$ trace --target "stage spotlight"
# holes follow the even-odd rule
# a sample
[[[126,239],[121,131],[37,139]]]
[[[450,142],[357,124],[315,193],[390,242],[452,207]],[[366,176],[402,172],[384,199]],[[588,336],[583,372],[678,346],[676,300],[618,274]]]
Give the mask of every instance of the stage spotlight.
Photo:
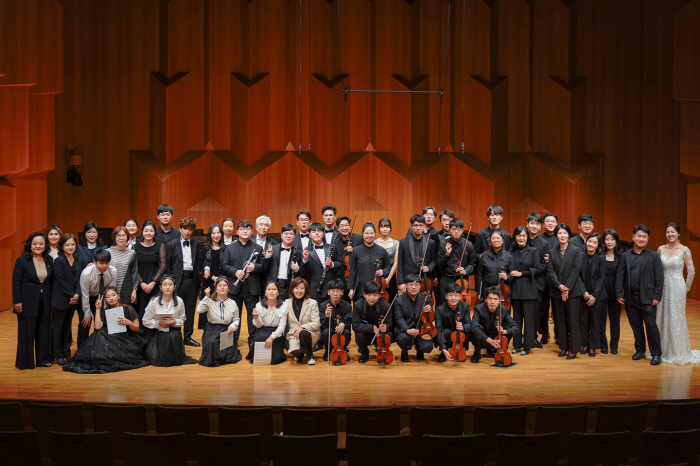
[[[82,177],[79,169],[82,164],[81,156],[74,153],[74,145],[67,145],[66,156],[68,160],[69,168],[67,172],[67,182],[74,186],[78,187],[83,185]]]

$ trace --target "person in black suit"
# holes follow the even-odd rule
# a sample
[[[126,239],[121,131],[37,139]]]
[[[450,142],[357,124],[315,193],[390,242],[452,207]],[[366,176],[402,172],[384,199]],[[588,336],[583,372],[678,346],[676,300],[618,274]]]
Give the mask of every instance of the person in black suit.
[[[256,236],[252,239],[254,239],[256,243],[262,247],[264,251],[267,251],[270,245],[278,244],[278,242],[267,235],[271,227],[271,218],[265,215],[257,217],[255,225],[256,231]]]
[[[352,308],[348,302],[342,299],[345,288],[344,280],[340,279],[334,279],[328,283],[328,292],[329,298],[319,303],[321,336],[320,343],[325,349],[323,360],[328,362],[329,349],[335,349],[335,342],[334,338],[336,334],[342,334],[345,339],[345,352],[351,340]],[[329,332],[331,337],[330,348],[329,345]]]
[[[202,246],[198,240],[191,237],[196,227],[196,220],[192,217],[187,216],[180,219],[180,237],[166,244],[166,274],[175,278],[177,296],[184,302],[186,317],[183,336],[184,344],[197,347],[201,345],[192,338],[194,324],[194,319],[200,284],[199,272],[202,268],[200,262],[200,250]],[[206,318],[200,316],[200,320]]]
[[[616,278],[620,268],[622,254],[619,247],[619,235],[614,229],[609,229],[604,232],[603,238],[605,249],[605,260],[606,276],[605,289],[607,297],[606,309],[601,312],[599,325],[601,338],[601,352],[606,355],[609,349],[612,354],[617,354],[620,335],[620,326],[621,304],[617,301],[615,289],[616,285]],[[606,334],[607,320],[610,319],[610,344],[608,347],[608,340]]]
[[[549,323],[550,308],[553,309],[552,302],[550,295],[549,280],[545,276],[544,283],[544,287],[538,315],[538,325],[537,329],[541,336],[540,344],[547,344],[550,338]],[[558,242],[554,230],[558,224],[558,217],[552,213],[547,213],[543,218],[542,222],[545,231],[537,236],[546,241],[548,246],[546,247],[545,260],[549,261],[549,251],[558,246]],[[554,325],[554,333],[555,343],[558,344],[558,338],[556,322],[556,314],[552,311],[552,318]]]
[[[506,280],[507,278],[505,271],[511,267],[512,257],[505,244],[505,240],[501,229],[491,230],[490,237],[490,244],[477,260],[477,266],[476,289],[481,300],[485,299],[486,290],[492,287],[498,287],[501,280]]]
[[[171,206],[166,204],[162,204],[157,209],[157,217],[161,225],[156,230],[156,240],[162,244],[166,244],[181,237],[181,232],[176,228],[172,227],[171,223],[174,213],[174,212]]]
[[[362,227],[363,243],[355,247],[353,253],[350,258],[350,272],[348,282],[348,286],[350,290],[348,295],[350,299],[356,300],[362,296],[365,287],[360,284],[375,280],[378,277],[386,277],[390,271],[390,263],[387,250],[375,243],[376,229],[372,223],[367,223]]]
[[[607,271],[605,265],[605,256],[601,253],[602,239],[598,233],[592,233],[586,241],[587,252],[582,263],[581,275],[586,291],[583,295],[583,302],[581,310],[582,345],[584,345],[581,354],[588,350],[589,357],[595,357],[596,349],[600,349],[600,320],[605,314],[607,296],[605,286],[607,279]]]
[[[84,227],[83,234],[79,247],[75,254],[82,265],[83,268],[92,263],[94,254],[98,250],[103,249],[107,249],[102,239],[99,235],[99,226],[93,222],[87,222]]]
[[[425,273],[430,280],[434,272],[436,263],[435,250],[435,243],[428,235],[424,233],[424,226],[425,220],[423,215],[414,214],[410,219],[412,234],[399,241],[397,273],[399,290],[406,294],[407,284],[406,280],[409,275],[417,274],[422,278]]]
[[[294,241],[294,245],[297,250],[301,251],[309,247],[310,239],[309,228],[312,222],[310,213],[306,211],[301,211],[296,215],[297,221],[297,225],[298,231],[295,237]]]
[[[439,294],[445,295],[447,293],[448,285],[462,278],[464,282],[464,287],[468,287],[469,276],[474,272],[476,257],[473,246],[463,234],[464,224],[461,219],[453,219],[450,223],[450,235],[448,239],[439,244],[435,269],[440,288]]]
[[[461,301],[461,295],[462,287],[454,282],[449,282],[446,287],[445,303],[436,308],[435,317],[435,323],[438,333],[437,338],[439,347],[441,351],[437,362],[454,361],[448,350],[452,347],[451,334],[456,331],[463,332],[463,348],[468,351],[468,345],[471,338],[471,327],[470,310],[469,305]]]
[[[296,275],[300,274],[301,251],[297,251],[293,244],[296,232],[296,228],[292,224],[287,224],[282,227],[281,234],[282,243],[273,245],[272,248],[272,255],[269,260],[269,268],[267,278],[267,282],[273,281],[277,283],[279,291],[279,299],[284,300],[289,299],[289,288],[291,281]]]
[[[252,347],[255,328],[253,324],[253,311],[259,301],[259,297],[262,291],[261,278],[266,276],[271,263],[268,259],[272,257],[273,252],[271,244],[266,252],[257,244],[251,240],[252,228],[250,221],[245,219],[238,222],[237,226],[238,240],[225,248],[222,267],[227,276],[233,281],[230,290],[231,297],[236,303],[241,313],[245,302],[247,324],[249,333],[248,340],[249,348]],[[240,326],[236,331],[237,340],[241,330]]]
[[[416,350],[416,360],[425,360],[424,353],[430,353],[435,345],[433,339],[423,339],[420,334],[421,322],[421,315],[432,310],[430,297],[421,292],[421,278],[416,274],[409,274],[405,279],[407,292],[397,297],[394,303],[394,317],[393,321],[395,341],[401,349],[401,362],[409,362],[408,349],[415,344]]]
[[[347,274],[349,274],[349,260],[355,247],[363,243],[363,239],[362,235],[352,232],[353,226],[349,217],[345,216],[340,216],[336,221],[338,232],[335,240],[337,245],[336,247],[340,253],[341,260],[343,263],[341,267],[332,278],[340,278],[344,280],[346,284],[346,288],[343,299],[350,302],[348,295],[349,291],[347,287]],[[344,264],[347,257],[348,265]]]
[[[425,206],[422,212],[422,216],[424,217],[424,228],[423,232],[429,237],[437,236],[438,231],[433,225],[437,217],[437,211],[434,207],[430,206]],[[410,225],[405,236],[408,237],[413,234],[412,229]]]
[[[341,263],[335,246],[324,242],[324,227],[319,223],[313,223],[309,230],[311,237],[311,242],[308,249],[305,249],[302,254],[302,275],[309,283],[311,297],[319,302],[327,298],[327,289],[329,281],[329,274],[340,269]]]
[[[579,234],[575,236],[570,239],[569,244],[578,248],[581,250],[582,254],[586,254],[587,250],[586,246],[586,242],[588,238],[592,233],[594,228],[594,216],[587,214],[583,214],[579,216],[578,221]]]
[[[54,282],[51,295],[53,338],[53,355],[59,365],[63,366],[71,356],[70,346],[71,342],[72,318],[79,305],[80,295],[80,275],[83,268],[78,258],[74,254],[77,249],[77,241],[73,233],[66,233],[58,241],[58,256],[54,262],[53,267]]]
[[[336,219],[337,210],[335,206],[331,204],[327,204],[321,208],[324,227],[324,243],[332,244],[336,241],[336,237],[338,234],[338,230],[335,225]]]
[[[521,331],[521,335],[516,336],[513,343],[513,354],[520,352],[522,356],[528,355],[532,347],[537,347],[535,323],[537,314],[537,306],[540,293],[537,279],[546,273],[546,264],[541,250],[534,247],[526,226],[519,226],[514,229],[511,253],[512,260],[507,271],[508,280],[510,288],[510,298],[513,310],[513,318]]]
[[[442,226],[442,229],[436,233],[432,239],[434,239],[437,247],[441,242],[448,240],[450,236],[450,222],[456,218],[454,212],[450,210],[445,210],[440,213],[439,219]]]
[[[650,352],[652,356],[651,365],[660,365],[662,356],[659,331],[656,322],[656,307],[662,298],[664,279],[663,266],[659,255],[647,247],[650,234],[649,228],[641,223],[633,228],[633,248],[622,254],[621,265],[616,277],[616,295],[620,304],[625,304],[627,316],[634,335],[636,353],[632,356],[634,360],[639,360],[645,357],[646,345],[644,334],[645,325]]]
[[[492,358],[495,353],[495,350],[501,347],[499,339],[500,335],[505,335],[509,341],[520,334],[520,330],[508,313],[504,305],[501,304],[501,296],[499,288],[495,287],[491,287],[485,291],[486,297],[484,302],[475,306],[471,324],[472,341],[474,345],[474,352],[470,362],[474,363],[478,363],[481,358],[481,354],[482,348],[486,347],[488,355]],[[500,327],[495,324],[497,316],[501,321]]]
[[[550,251],[550,259],[548,263],[548,276],[550,283],[550,293],[553,303],[553,309],[557,316],[557,321],[560,352],[558,356],[573,360],[581,349],[580,309],[585,288],[581,279],[580,274],[583,259],[580,250],[575,247],[569,247],[568,241],[571,235],[570,227],[562,222],[554,230],[560,245]]]
[[[551,249],[547,240],[540,233],[542,226],[542,216],[538,213],[530,213],[527,218],[527,227],[529,239],[533,246],[539,250],[543,257],[544,269],[544,273],[537,275],[536,280],[538,291],[535,314],[535,324],[534,328],[535,334],[535,347],[540,348],[544,344],[537,340],[537,334],[540,333],[543,340],[547,341],[548,327],[549,295],[547,287],[546,272],[546,263],[549,259],[549,252]],[[546,301],[547,308],[543,309],[543,301]]]
[[[16,362],[14,366],[20,369],[34,369],[36,355],[36,366],[43,367],[50,367],[52,362],[51,313],[50,306],[51,302],[52,260],[48,253],[48,237],[42,232],[35,232],[30,234],[24,246],[24,253],[16,260],[13,273],[13,294],[14,312],[17,316],[18,325]]]
[[[369,359],[369,345],[377,334],[381,332],[387,334],[391,340],[393,319],[389,303],[380,298],[380,285],[370,280],[365,283],[363,287],[363,298],[357,300],[354,304],[352,315],[352,329],[355,334],[355,338],[360,354],[359,363],[366,363]]]
[[[500,231],[503,239],[503,246],[506,250],[510,248],[510,236],[506,231],[501,229],[500,226],[503,220],[504,212],[501,206],[490,206],[487,211],[487,216],[489,220],[489,226],[476,234],[475,245],[475,253],[480,256],[489,249],[491,236],[492,231]]]

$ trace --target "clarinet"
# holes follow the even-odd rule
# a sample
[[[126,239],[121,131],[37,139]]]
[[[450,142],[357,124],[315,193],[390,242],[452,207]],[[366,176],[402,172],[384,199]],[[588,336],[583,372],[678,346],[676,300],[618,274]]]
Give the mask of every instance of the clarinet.
[[[321,292],[325,279],[328,268],[325,263],[325,261],[324,260],[323,267],[323,271],[322,275],[317,292],[321,294]],[[334,242],[331,246],[328,257],[332,257],[334,250],[335,246]]]
[[[292,251],[290,255],[290,258],[289,263],[293,262],[298,264],[297,250],[295,246],[292,246]],[[293,280],[295,277],[296,272],[293,270],[291,270],[291,279],[289,280]]]
[[[259,251],[254,250],[250,257],[249,258],[244,264],[243,269],[247,269],[248,266],[254,259],[259,253]],[[245,283],[249,276],[249,272],[247,270],[244,275],[243,279],[238,279],[232,284],[237,287],[242,283]]]

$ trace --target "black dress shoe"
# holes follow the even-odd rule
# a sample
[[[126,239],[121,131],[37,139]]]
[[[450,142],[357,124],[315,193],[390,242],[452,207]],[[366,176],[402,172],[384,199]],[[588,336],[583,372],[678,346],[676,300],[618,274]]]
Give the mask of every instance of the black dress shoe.
[[[441,352],[437,359],[438,362],[442,362],[441,363],[446,361],[446,357],[443,352]]]
[[[480,361],[481,357],[482,356],[478,354],[474,354],[471,358],[471,362],[474,363],[478,363]]]
[[[608,354],[608,350],[606,349],[601,349],[601,353],[604,354]]]
[[[409,362],[409,358],[408,351],[406,350],[402,350],[401,353],[400,358],[401,362]]]
[[[535,347],[539,349],[543,348],[543,346],[540,342],[539,343],[536,339],[534,344],[535,346]]]
[[[46,367],[48,368],[52,366],[51,362],[48,362],[40,364],[37,366],[42,367]]]
[[[529,354],[530,352],[530,350],[524,349],[526,350],[522,350],[520,354],[521,356],[525,356]]]
[[[582,349],[581,347],[580,354],[582,354],[582,355],[587,353],[588,352],[588,348],[587,347],[583,347]]]
[[[661,357],[659,356],[653,356],[651,361],[650,364],[653,365],[659,365],[661,362]]]
[[[65,359],[61,358],[59,358],[57,359],[57,363],[59,366],[63,366],[65,363]]]
[[[320,350],[320,346],[318,342],[312,347],[312,352],[315,352]]]
[[[558,357],[562,357],[566,356],[567,352],[566,350],[561,350],[558,355]]]
[[[590,350],[588,353],[589,357],[595,357],[596,355],[596,354],[595,350]]]
[[[568,353],[566,357],[567,360],[575,359],[577,355],[577,353]]]
[[[420,352],[417,352],[416,355],[416,360],[425,360],[425,358],[424,353]]]
[[[544,336],[540,339],[540,343],[543,345],[548,343],[549,337],[550,336]]]
[[[511,354],[516,354],[520,352],[522,350],[518,348],[513,348],[513,351],[512,349]]]
[[[327,362],[329,358],[328,355],[328,353],[324,353],[322,360]]]
[[[646,357],[644,352],[636,352],[632,357],[633,360],[640,360]]]
[[[358,362],[362,364],[366,363],[369,359],[369,355],[367,354],[361,354]]]
[[[200,347],[201,346],[200,343],[197,342],[191,338],[185,341],[184,342],[185,345],[196,347]]]
[[[612,350],[611,349],[611,353],[614,355],[618,354],[618,350],[616,349]]]

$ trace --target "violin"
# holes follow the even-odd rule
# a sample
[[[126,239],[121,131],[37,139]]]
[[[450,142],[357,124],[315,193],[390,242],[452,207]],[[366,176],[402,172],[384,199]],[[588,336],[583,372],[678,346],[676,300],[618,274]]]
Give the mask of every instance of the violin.
[[[393,354],[389,348],[391,343],[391,338],[385,332],[381,332],[375,335],[369,346],[373,344],[376,338],[377,344],[377,360],[380,365],[387,365],[392,363],[394,358]],[[379,324],[381,326],[390,312],[396,299],[396,297],[392,301],[386,313],[382,318]]]
[[[344,258],[345,270],[345,275],[346,281],[349,276],[349,255],[346,251],[345,254]],[[351,227],[351,231],[348,238],[348,246],[352,247],[352,238],[354,230],[354,226],[357,218],[357,214],[354,219]]]
[[[501,302],[499,305],[499,315],[496,319],[496,326],[498,333],[499,348],[497,348],[494,357],[494,362],[499,365],[508,366],[512,365],[512,355],[507,351],[508,344],[508,340],[506,336],[501,333],[502,311],[506,301],[505,299],[505,295],[507,288],[504,284],[502,279],[499,279],[502,294],[501,295]],[[508,303],[508,310],[511,303]],[[500,269],[503,271],[504,267]]]
[[[468,278],[465,283],[464,276],[460,274],[460,278],[455,281],[460,286],[462,290],[460,293],[460,300],[466,304],[471,306],[472,299],[470,294],[469,296],[469,283]],[[462,261],[465,253],[472,227],[472,223],[470,223],[469,231],[466,237],[462,253],[459,261],[457,264],[457,269],[462,265]],[[457,272],[455,272],[455,279],[457,275]]]
[[[509,286],[505,285],[503,280],[499,278],[501,293],[501,304],[505,306],[506,310],[510,312],[511,306],[511,304],[508,298],[509,290]],[[505,267],[501,267],[499,272],[505,272]]]
[[[380,294],[383,299],[388,302],[389,298],[388,291],[387,292],[388,287],[386,279],[382,276],[381,278],[375,274],[375,282],[381,285],[381,289]],[[380,270],[382,267],[381,260],[376,258],[375,264],[376,270]]]
[[[466,341],[466,335],[462,332],[458,330],[454,330],[451,334],[450,338],[452,343],[452,347],[448,351],[451,357],[455,360],[462,362],[466,361],[467,353],[463,345]],[[462,313],[458,312],[456,318],[456,323],[461,320],[461,314]]]
[[[434,323],[434,312],[432,307],[430,311],[421,311],[420,324],[420,337],[425,340],[431,340],[437,337],[437,329]],[[427,304],[429,298],[430,300],[430,295],[427,293],[424,301],[423,306],[424,308]]]
[[[329,362],[336,366],[343,365],[347,363],[348,359],[348,355],[344,348],[345,348],[346,340],[344,336],[341,331],[341,333],[335,333],[329,340],[333,340],[333,348],[329,355]],[[340,325],[340,316],[336,314],[336,326]],[[329,325],[329,335],[330,333],[330,323]]]

